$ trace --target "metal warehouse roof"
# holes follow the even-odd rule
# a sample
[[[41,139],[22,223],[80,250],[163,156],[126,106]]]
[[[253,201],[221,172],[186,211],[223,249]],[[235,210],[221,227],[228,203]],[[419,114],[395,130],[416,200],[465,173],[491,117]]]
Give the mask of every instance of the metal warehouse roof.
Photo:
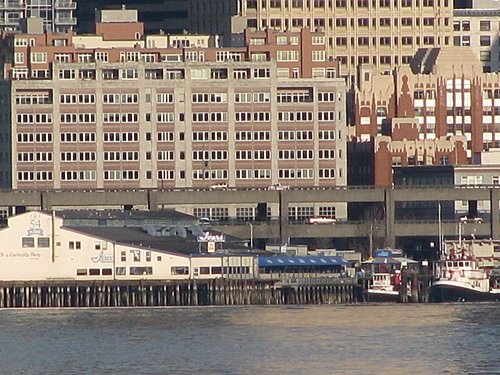
[[[282,267],[286,266],[290,267],[305,266],[314,266],[318,267],[325,266],[334,266],[347,265],[350,263],[343,258],[338,256],[277,256],[265,257],[259,256],[259,267]]]

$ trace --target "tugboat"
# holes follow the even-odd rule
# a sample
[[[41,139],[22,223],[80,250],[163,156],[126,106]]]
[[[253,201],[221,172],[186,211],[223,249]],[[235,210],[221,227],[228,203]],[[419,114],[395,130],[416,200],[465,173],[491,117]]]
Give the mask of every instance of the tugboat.
[[[491,269],[480,266],[480,261],[464,247],[458,249],[452,246],[448,255],[438,262],[436,268],[436,277],[430,289],[430,302],[463,302],[486,301],[500,301],[500,274]]]
[[[366,290],[366,295],[369,302],[396,302],[400,301],[400,294],[402,281],[401,278],[401,270],[405,267],[411,270],[416,270],[419,262],[403,257],[401,250],[385,249],[375,250],[374,257],[362,263],[361,267],[369,279],[368,286]],[[411,290],[408,288],[408,297],[410,297]]]

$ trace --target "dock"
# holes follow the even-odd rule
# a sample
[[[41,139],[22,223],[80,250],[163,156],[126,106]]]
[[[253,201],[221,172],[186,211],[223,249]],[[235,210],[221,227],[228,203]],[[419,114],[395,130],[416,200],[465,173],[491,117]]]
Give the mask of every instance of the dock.
[[[308,277],[307,281],[298,279],[292,280],[242,280],[226,279],[177,281],[165,280],[115,281],[69,281],[61,280],[37,282],[0,282],[0,308],[54,308],[103,307],[179,306],[268,305],[311,304],[339,304],[363,302],[361,289],[355,278],[338,279],[326,278],[312,279]]]

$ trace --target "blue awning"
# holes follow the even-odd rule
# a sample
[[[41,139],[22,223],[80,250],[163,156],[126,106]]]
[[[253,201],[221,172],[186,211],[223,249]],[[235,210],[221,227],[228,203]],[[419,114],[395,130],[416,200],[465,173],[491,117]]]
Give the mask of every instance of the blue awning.
[[[259,257],[259,267],[282,267],[286,266],[288,267],[313,266],[317,267],[332,266],[340,266],[349,264],[349,262],[343,258],[339,256],[273,256],[269,257]]]

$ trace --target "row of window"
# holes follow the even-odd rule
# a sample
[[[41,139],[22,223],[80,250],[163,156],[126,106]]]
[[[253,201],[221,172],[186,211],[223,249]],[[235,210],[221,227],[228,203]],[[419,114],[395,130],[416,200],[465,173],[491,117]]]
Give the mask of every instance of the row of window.
[[[96,133],[89,132],[78,133],[74,132],[60,134],[60,141],[64,143],[91,143],[96,142]],[[17,133],[17,143],[53,143],[53,137],[52,133]],[[104,142],[137,142],[139,139],[139,132],[107,132],[103,134]],[[270,131],[237,131],[235,134],[235,141],[270,141]],[[218,141],[228,141],[227,131],[203,132],[192,132],[192,140],[195,142]],[[278,131],[278,140],[283,141],[297,140],[298,141],[315,139],[313,131]],[[175,138],[175,132],[157,132],[157,140],[160,142],[173,142]],[[322,130],[318,132],[318,140],[335,140],[335,131],[331,130]],[[386,107],[377,107],[377,115],[381,110],[381,116],[386,114]],[[146,136],[147,140],[151,140],[151,135],[149,132]],[[183,139],[183,133],[181,133],[179,138]]]
[[[397,46],[400,40],[402,45],[413,45],[414,40],[419,46],[422,39],[423,45],[435,45],[435,40],[434,36],[427,36],[419,37],[415,37],[415,39],[411,36],[395,37],[393,38],[384,36],[378,38],[378,42],[380,46]],[[350,45],[353,46],[377,46],[377,38],[373,37],[371,38],[366,36],[364,37],[359,37],[356,39],[353,37],[350,38]],[[347,46],[348,42],[348,37],[336,37],[336,46]]]
[[[22,237],[21,244],[23,248],[36,248],[34,247],[43,248],[49,248],[50,246],[50,237]]]
[[[308,219],[317,216],[331,218],[336,218],[336,210],[335,206],[318,206],[316,215],[314,206],[294,206],[290,205],[288,208],[288,216],[289,220],[295,221],[299,221]]]
[[[287,28],[290,23],[293,28],[308,28],[312,27],[317,28],[326,28],[327,25],[331,29],[337,27],[348,27],[348,18],[337,18],[337,19],[320,16],[321,17],[309,18],[292,18],[290,21],[286,18],[263,18],[259,20],[255,18],[248,18],[246,23],[248,28],[256,29],[260,23],[262,29],[269,27],[274,28],[281,28],[283,23],[284,23]],[[431,17],[424,17],[422,24],[424,26],[430,27],[434,26],[435,21],[431,21]],[[369,27],[369,18],[360,18],[361,22],[358,21],[357,27]],[[443,22],[446,27],[450,24],[450,18],[445,17]],[[350,26],[355,28],[354,18],[351,18]],[[416,26],[420,26],[420,22],[415,22]],[[410,26],[412,25],[403,24],[399,26]],[[376,22],[372,22],[374,28],[376,26]],[[393,24],[397,27],[397,21]]]
[[[262,92],[243,92],[234,94],[234,101],[237,103],[270,103],[270,93]],[[139,95],[135,93],[127,93],[123,94],[115,93],[103,94],[102,98],[104,104],[135,104],[139,102]],[[312,102],[311,92],[308,91],[304,92],[277,92],[277,102],[284,103]],[[16,104],[25,104],[29,105],[46,104],[52,104],[52,97],[48,94],[18,94],[16,97]],[[60,94],[60,104],[95,104],[96,94]],[[192,103],[227,103],[227,93],[194,93],[192,96]],[[159,104],[165,104],[174,103],[174,93],[156,93],[156,102]],[[336,92],[318,92],[317,96],[318,102],[334,102],[336,99]]]
[[[399,56],[391,56],[385,55],[383,56],[372,56],[372,62],[375,66],[378,62],[381,64],[391,64],[392,60],[396,65],[399,64]],[[370,64],[370,56],[358,56],[356,60],[356,56],[350,56],[350,63],[354,65],[355,63],[360,64]],[[409,64],[413,57],[413,55],[405,55],[401,57],[401,64]],[[337,58],[343,66],[348,64],[348,56],[338,55]]]
[[[395,8],[400,6],[405,7],[410,7],[414,6],[418,7],[421,5],[425,7],[432,7],[436,4],[439,4],[439,1],[429,0],[366,0],[293,0],[289,1],[281,0],[269,0],[269,8],[290,9],[317,8],[325,8],[332,9],[335,4],[335,8],[345,8],[349,5],[352,9],[356,6],[359,8],[366,8],[370,7],[375,8],[378,6],[381,8],[390,8],[392,3]],[[266,0],[246,0],[246,7],[250,9],[255,9],[259,8],[266,9],[267,5]],[[448,7],[450,3],[448,0],[444,0],[444,6]]]
[[[125,181],[130,180],[139,180],[139,170],[104,170],[104,180],[121,180]],[[23,171],[17,173],[17,181],[53,181],[53,171]],[[70,180],[77,180],[90,181],[95,180],[95,171],[61,171],[61,180],[67,181]]]
[[[96,161],[96,152],[92,151],[74,152],[76,151],[65,151],[60,153],[60,162],[92,162]],[[138,151],[103,151],[103,161],[139,161],[139,155]],[[17,162],[51,162],[53,159],[53,152],[17,152]],[[235,160],[271,160],[271,150],[239,150],[235,152]],[[313,160],[313,150],[278,150],[278,160]],[[193,151],[193,160],[201,160],[205,161],[216,160],[228,160],[228,151]],[[157,151],[157,161],[171,161],[175,160],[175,151]],[[329,150],[318,150],[318,159],[335,159],[335,150],[327,149]],[[146,152],[146,159],[151,161],[151,152]],[[340,158],[342,150],[338,150]]]
[[[195,180],[228,180],[228,170],[222,169],[202,169],[192,171],[192,178]],[[121,181],[138,180],[140,171],[136,170],[104,170],[103,175],[105,181]],[[95,181],[97,174],[96,170],[76,171],[60,171],[60,177],[61,181]],[[281,179],[313,179],[315,174],[313,169],[307,168],[291,169],[278,169],[278,177]],[[236,179],[271,179],[271,170],[266,168],[260,169],[236,169],[235,174]],[[23,171],[17,173],[18,181],[53,181],[53,171]],[[161,181],[164,180],[174,180],[176,175],[175,170],[157,170],[157,179]],[[335,169],[331,168],[320,168],[317,173],[319,178],[324,179],[333,179],[336,175]],[[152,171],[146,171],[146,179],[152,179]],[[185,179],[185,171],[179,171],[179,178]],[[339,168],[339,176],[341,177],[343,171]],[[76,250],[81,245],[74,245]],[[334,158],[334,153],[331,157]]]
[[[458,20],[453,22],[453,30],[456,31],[471,31],[471,25],[470,20]],[[487,20],[480,20],[479,23],[479,31],[490,31],[491,29],[491,22],[493,21]],[[500,23],[499,26],[500,28]]]
[[[96,113],[61,113],[60,118],[60,124],[83,124],[96,122]],[[194,123],[205,122],[228,122],[228,112],[192,112],[192,120]],[[139,120],[139,113],[103,113],[103,122],[107,124],[114,123],[137,123]],[[235,112],[235,122],[271,122],[271,116],[270,112]],[[52,124],[52,114],[48,113],[44,114],[17,114],[17,124]],[[282,122],[303,122],[313,121],[313,112],[278,112],[278,120]],[[156,121],[159,123],[174,123],[174,112],[160,112],[156,114]],[[335,111],[318,111],[317,114],[318,121],[335,121]],[[146,116],[146,120],[150,120],[150,116]]]
[[[227,68],[194,68],[190,70],[191,75],[191,79],[226,79],[230,78],[229,71]],[[145,79],[157,79],[180,80],[185,79],[185,69],[145,69]],[[139,77],[139,69],[103,69],[100,73],[103,80],[137,80]],[[60,80],[74,80],[78,79],[85,80],[95,80],[97,76],[95,69],[62,69],[57,73]],[[30,69],[26,67],[14,67],[12,70],[12,79],[25,79],[34,78],[51,79],[51,71],[46,69]],[[270,68],[249,68],[245,69],[234,69],[232,73],[233,79],[261,79],[270,78],[271,74]],[[267,55],[263,54],[252,56],[252,60],[264,61],[268,60]]]

